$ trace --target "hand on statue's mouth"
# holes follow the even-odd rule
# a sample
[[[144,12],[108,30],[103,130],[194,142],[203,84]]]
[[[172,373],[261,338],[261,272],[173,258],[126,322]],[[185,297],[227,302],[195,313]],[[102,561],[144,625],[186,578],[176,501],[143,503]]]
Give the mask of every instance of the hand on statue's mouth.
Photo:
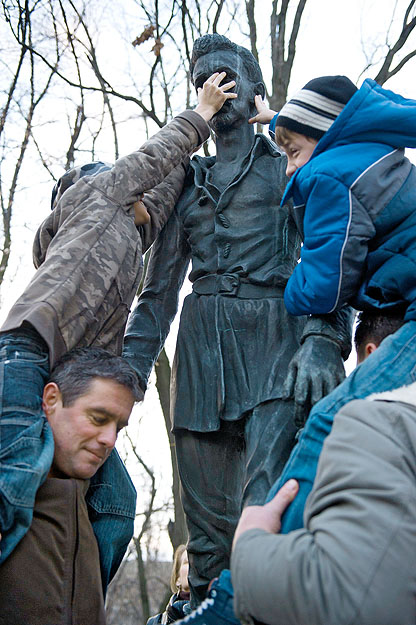
[[[217,117],[221,115],[222,113],[226,113],[231,110],[232,106],[232,100],[227,100],[221,108],[213,117]]]

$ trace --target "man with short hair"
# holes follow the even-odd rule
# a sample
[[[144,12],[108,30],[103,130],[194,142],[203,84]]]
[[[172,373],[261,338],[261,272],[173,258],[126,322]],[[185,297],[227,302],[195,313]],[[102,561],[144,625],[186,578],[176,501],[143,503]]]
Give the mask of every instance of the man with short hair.
[[[361,311],[357,318],[357,324],[355,332],[354,339],[357,355],[357,365],[361,364],[367,357],[377,349],[382,341],[388,336],[396,332],[399,328],[403,326],[405,322],[403,316],[383,314],[375,311]]]
[[[127,423],[134,404],[142,395],[135,373],[124,359],[99,348],[81,348],[68,353],[56,364],[43,390],[42,409],[47,420],[42,423],[43,415],[38,412],[40,425],[45,429],[45,436],[53,436],[54,450],[52,463],[48,468],[45,457],[44,470],[49,474],[37,491],[31,525],[22,539],[17,531],[6,537],[5,548],[11,552],[0,567],[0,622],[9,625],[56,625],[60,623],[105,625],[104,601],[100,570],[99,548],[94,536],[85,498],[90,479],[105,462],[114,448],[118,433]],[[15,452],[15,461],[21,470],[30,472],[32,464],[36,464],[35,451],[31,446],[29,432],[18,440],[19,447]],[[19,418],[16,410],[5,410],[5,435]],[[4,347],[12,363],[20,357],[11,341]],[[16,490],[11,482],[7,497],[24,498],[26,493]],[[33,412],[36,412],[36,395],[34,395]],[[30,387],[31,381],[29,376],[26,382]]]

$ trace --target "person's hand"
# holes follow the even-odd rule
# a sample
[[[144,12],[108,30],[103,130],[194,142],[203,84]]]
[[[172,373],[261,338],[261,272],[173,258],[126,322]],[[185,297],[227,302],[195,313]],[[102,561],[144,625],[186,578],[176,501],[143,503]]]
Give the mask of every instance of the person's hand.
[[[234,535],[233,544],[233,550],[239,537],[245,532],[251,529],[262,529],[270,533],[279,533],[281,525],[281,518],[283,513],[296,496],[299,488],[298,481],[291,479],[285,483],[272,500],[263,506],[248,506],[243,511],[239,521]]]
[[[258,114],[254,117],[251,118],[247,121],[251,124],[257,123],[266,124],[270,123],[273,118],[276,114],[276,111],[269,109],[267,105],[260,95],[256,95],[254,100]]]
[[[218,112],[227,100],[236,98],[238,94],[228,91],[236,84],[234,80],[231,81],[222,85],[221,83],[227,74],[224,72],[214,72],[207,80],[202,87],[197,89],[199,105],[194,110],[202,116],[204,120],[208,122],[212,118],[214,114]]]
[[[341,354],[340,346],[334,341],[324,336],[309,336],[297,351],[289,364],[288,373],[283,388],[282,400],[294,399],[295,403],[294,419],[298,428],[303,426],[311,408],[322,398],[328,394],[345,379],[345,370]]]

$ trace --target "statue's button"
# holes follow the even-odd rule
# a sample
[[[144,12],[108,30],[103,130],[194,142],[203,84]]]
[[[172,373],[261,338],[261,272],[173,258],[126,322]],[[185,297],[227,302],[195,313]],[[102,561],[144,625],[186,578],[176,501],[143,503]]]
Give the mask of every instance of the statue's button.
[[[203,205],[207,204],[208,200],[208,196],[204,195],[199,198],[198,203],[199,206],[203,206]]]
[[[230,223],[226,217],[221,213],[217,215],[221,223],[224,228],[228,228],[230,227]]]
[[[231,244],[230,243],[226,243],[223,249],[223,257],[226,258],[229,256],[231,248]]]

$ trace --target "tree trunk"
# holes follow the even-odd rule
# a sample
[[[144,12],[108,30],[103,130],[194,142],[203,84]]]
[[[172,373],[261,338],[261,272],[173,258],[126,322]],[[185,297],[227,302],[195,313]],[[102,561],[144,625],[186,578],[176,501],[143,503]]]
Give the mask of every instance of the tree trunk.
[[[171,454],[171,458],[173,482],[174,520],[169,521],[168,528],[169,535],[174,551],[179,544],[185,544],[187,540],[187,533],[185,517],[180,497],[180,484],[176,454],[175,439],[171,431],[170,408],[170,386],[171,368],[164,348],[160,354],[155,366],[156,378],[156,386],[159,396],[169,442]]]

